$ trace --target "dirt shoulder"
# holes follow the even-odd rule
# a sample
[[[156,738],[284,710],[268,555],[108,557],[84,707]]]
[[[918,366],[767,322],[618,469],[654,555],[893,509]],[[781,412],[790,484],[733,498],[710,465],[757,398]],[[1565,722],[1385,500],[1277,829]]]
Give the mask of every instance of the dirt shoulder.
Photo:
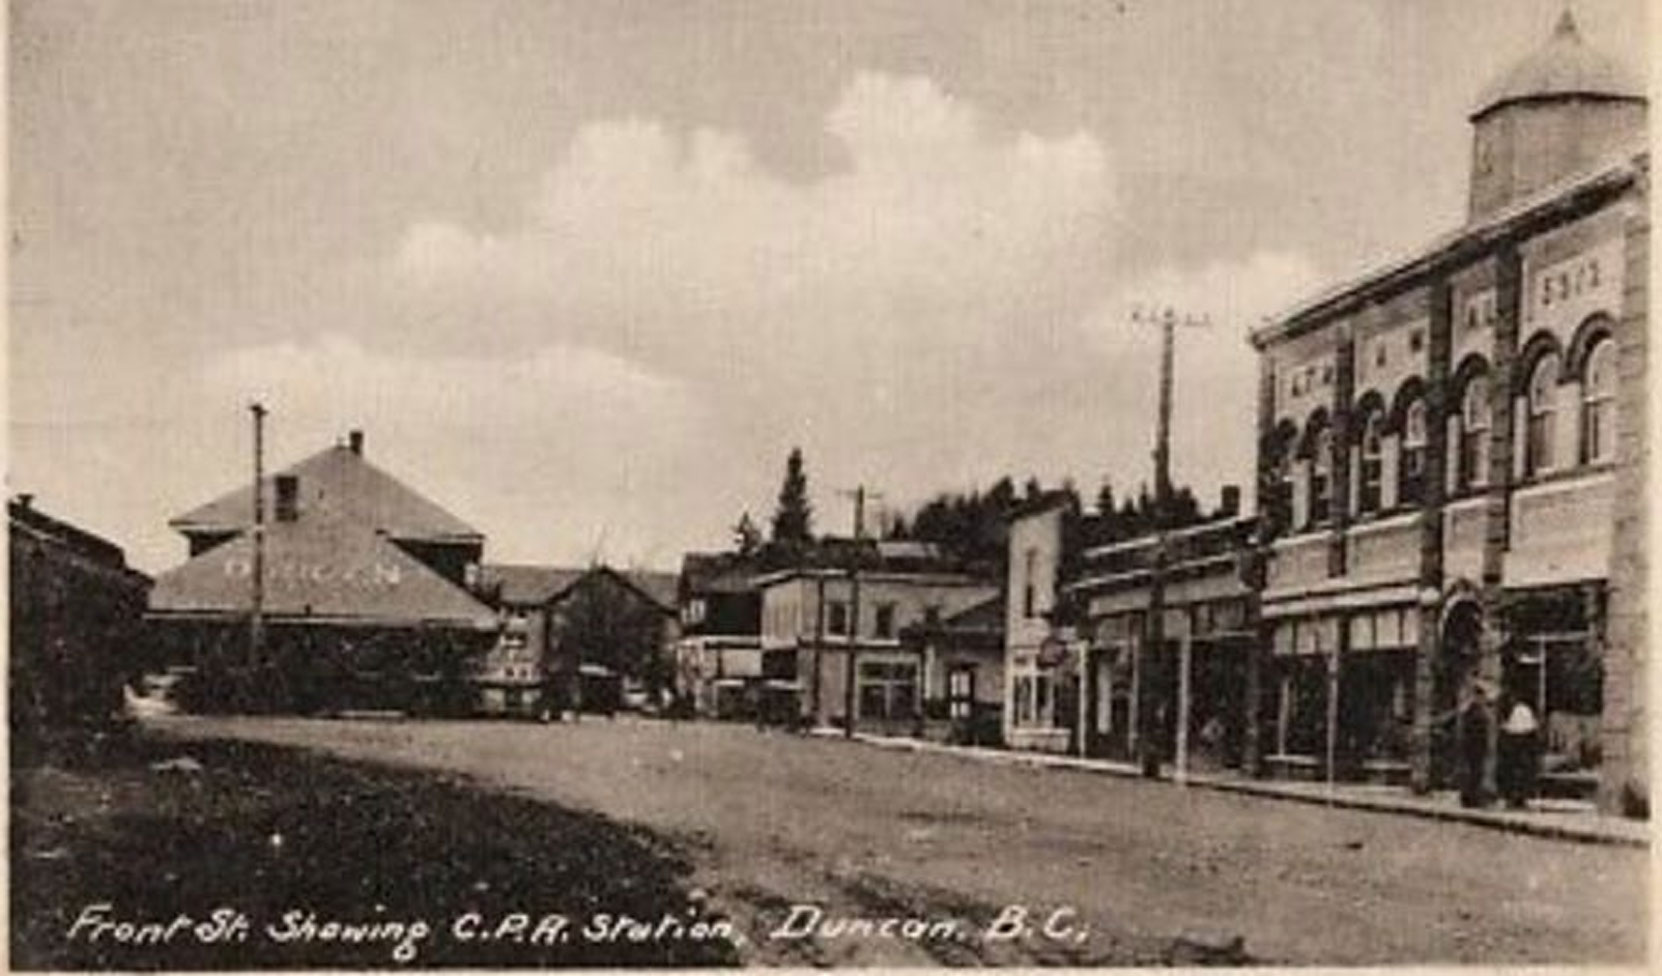
[[[210,739],[182,743],[140,734],[90,749],[61,748],[56,759],[12,771],[10,962],[15,969],[223,970],[261,968],[704,966],[734,963],[738,957],[691,890],[689,861],[644,831],[525,798],[482,790],[453,776],[357,764],[278,746]],[[625,916],[655,928],[648,939],[618,920]]]

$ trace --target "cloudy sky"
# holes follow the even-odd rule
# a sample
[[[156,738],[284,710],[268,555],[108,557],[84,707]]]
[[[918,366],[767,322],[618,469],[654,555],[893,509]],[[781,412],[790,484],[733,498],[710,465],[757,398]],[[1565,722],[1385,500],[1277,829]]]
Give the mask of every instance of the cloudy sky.
[[[1173,474],[1211,498],[1220,483],[1249,480],[1254,366],[1244,330],[1300,295],[1458,224],[1464,212],[1469,106],[1483,82],[1546,38],[1562,0],[1197,0],[752,2],[472,0],[91,3],[15,0],[9,42],[11,193],[8,489],[125,544],[138,566],[159,571],[183,558],[165,520],[234,486],[250,466],[249,401],[269,406],[269,460],[284,465],[363,427],[370,457],[487,533],[488,559],[674,566],[685,549],[723,545],[741,510],[768,517],[789,448],[804,449],[819,529],[847,530],[850,508],[837,490],[864,482],[897,508],[1008,473],[1132,488],[1148,478],[1157,342],[1127,319],[1137,303],[1169,303],[1214,323],[1180,337]],[[1585,36],[1633,65],[1643,64],[1644,0],[1576,0]]]

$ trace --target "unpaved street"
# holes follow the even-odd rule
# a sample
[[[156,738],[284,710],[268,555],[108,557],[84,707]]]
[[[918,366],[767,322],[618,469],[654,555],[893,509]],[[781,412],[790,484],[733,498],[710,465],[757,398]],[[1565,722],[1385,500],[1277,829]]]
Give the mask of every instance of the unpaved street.
[[[1586,846],[1381,814],[1339,810],[1056,770],[1035,770],[722,725],[603,719],[549,726],[505,723],[183,718],[160,720],[165,734],[187,738],[225,735],[322,749],[343,757],[440,769],[647,828],[693,859],[696,883],[750,936],[742,952],[751,961],[814,963],[999,962],[1152,962],[1182,932],[1240,934],[1255,960],[1290,963],[1637,963],[1643,959],[1647,856],[1638,850]],[[999,943],[979,939],[909,940],[878,935],[771,940],[794,904],[819,906],[826,916],[966,918],[982,929],[1007,906],[1024,906],[1034,921],[1056,920],[1054,931]]]

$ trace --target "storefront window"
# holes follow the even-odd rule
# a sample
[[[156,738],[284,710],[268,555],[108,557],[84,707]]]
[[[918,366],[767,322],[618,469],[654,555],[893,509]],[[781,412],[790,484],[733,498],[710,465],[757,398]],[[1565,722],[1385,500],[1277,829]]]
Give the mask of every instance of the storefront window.
[[[916,715],[917,672],[916,665],[908,662],[861,662],[859,676],[860,680],[859,697],[861,718],[869,719],[910,719]]]

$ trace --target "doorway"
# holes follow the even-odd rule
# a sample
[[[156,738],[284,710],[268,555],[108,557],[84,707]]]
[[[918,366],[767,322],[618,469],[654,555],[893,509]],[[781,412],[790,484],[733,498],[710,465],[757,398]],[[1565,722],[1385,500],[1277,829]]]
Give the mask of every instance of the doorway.
[[[1481,652],[1482,618],[1480,609],[1473,599],[1460,599],[1449,607],[1444,615],[1439,651],[1434,662],[1433,691],[1431,706],[1431,779],[1435,788],[1453,787],[1458,781],[1460,762],[1458,751],[1458,714],[1462,690],[1473,674]]]

